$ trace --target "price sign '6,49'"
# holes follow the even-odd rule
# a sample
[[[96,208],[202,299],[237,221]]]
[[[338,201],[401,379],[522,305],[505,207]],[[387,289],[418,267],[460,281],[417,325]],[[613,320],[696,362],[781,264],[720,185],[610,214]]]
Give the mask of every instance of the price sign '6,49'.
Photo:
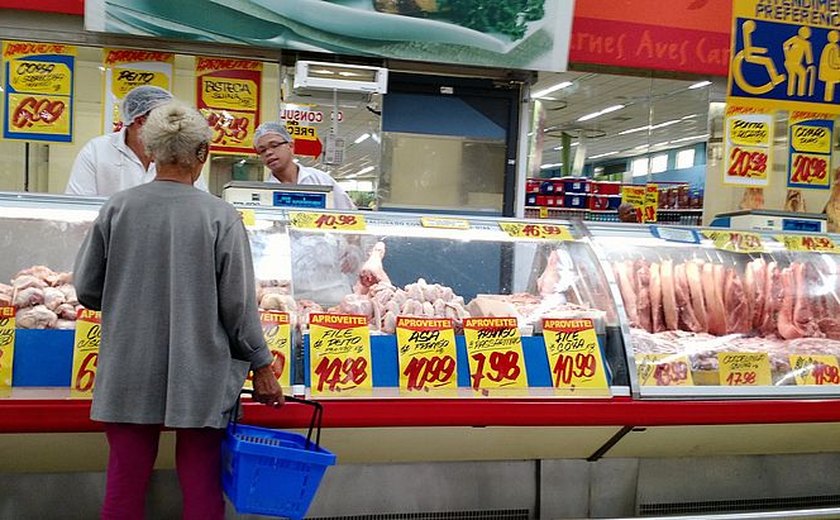
[[[85,309],[78,309],[75,334],[73,361],[73,370],[71,378],[71,397],[91,398],[95,380],[101,336],[101,312]]]
[[[543,322],[543,331],[554,388],[570,391],[585,390],[608,394],[609,386],[606,370],[592,319],[555,319],[545,318]]]
[[[435,392],[439,395],[443,392],[453,392],[457,389],[456,348],[452,319],[397,317],[396,328],[400,375],[400,391],[405,394],[411,394]]]
[[[366,317],[353,315],[313,314],[310,317],[310,372],[312,394],[316,396],[344,396],[369,394],[372,389],[372,369],[369,331]]]

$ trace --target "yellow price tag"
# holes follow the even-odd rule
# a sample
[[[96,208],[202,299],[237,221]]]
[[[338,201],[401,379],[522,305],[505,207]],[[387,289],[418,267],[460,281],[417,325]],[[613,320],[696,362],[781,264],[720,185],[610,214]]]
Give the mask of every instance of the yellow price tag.
[[[400,392],[406,394],[435,392],[439,394],[447,391],[453,393],[457,390],[456,347],[452,320],[447,318],[414,318],[401,316],[397,318],[396,329],[400,376]]]
[[[544,206],[540,206],[539,209],[539,218],[542,219],[546,219],[549,217],[549,213],[548,208]]]
[[[539,239],[565,241],[573,241],[574,238],[568,228],[562,225],[536,224],[521,222],[500,222],[499,224],[502,230],[508,234],[511,238]]]
[[[286,388],[291,386],[290,370],[291,350],[291,330],[289,313],[276,311],[260,311],[260,318],[266,343],[273,357],[272,370],[280,386]],[[249,389],[253,388],[252,374],[250,372],[243,388]]]
[[[333,230],[350,231],[363,231],[367,228],[364,215],[331,213],[299,212],[290,212],[291,225],[296,228],[303,229]]]
[[[649,223],[657,221],[657,217],[659,201],[659,192],[658,185],[654,184],[647,184],[645,188],[645,200],[643,212],[643,222]]]
[[[592,319],[557,319],[545,318],[543,322],[543,331],[553,383],[556,389],[574,390],[583,389],[605,391],[609,389],[605,367]]]
[[[641,386],[694,386],[690,368],[690,363],[687,356],[678,354],[640,354],[635,356],[638,377]]]
[[[73,369],[71,379],[71,397],[80,398],[91,398],[95,381],[101,335],[101,312],[85,309],[78,309],[75,334],[73,361]]]
[[[462,230],[466,230],[470,229],[470,222],[464,219],[447,218],[427,217],[421,217],[421,226],[425,228],[451,229]]]
[[[243,223],[246,227],[252,227],[256,225],[256,218],[254,210],[245,209],[241,209],[237,211],[239,211],[242,217]]]
[[[744,253],[758,253],[765,252],[764,246],[760,236],[755,233],[736,231],[715,231],[707,230],[702,232],[704,236],[713,241],[714,245],[717,249],[733,252]]]
[[[787,250],[797,252],[814,252],[840,254],[840,249],[832,239],[823,235],[777,235],[773,238],[779,242],[783,243]]]
[[[0,390],[5,389],[11,389],[13,380],[13,372],[16,322],[15,317],[15,308],[12,306],[4,306],[0,308]]]
[[[717,354],[719,366],[719,378],[721,386],[772,386],[772,381],[769,358],[766,353],[750,353],[722,352]]]
[[[369,331],[366,317],[354,315],[312,314],[310,318],[310,371],[312,396],[340,396],[369,395],[372,390],[372,369]]]
[[[488,389],[523,389],[528,387],[528,383],[520,334],[516,318],[466,318],[464,322],[464,332],[471,377],[471,386],[474,390],[488,393]]]
[[[789,358],[792,371],[795,377],[797,385],[840,385],[840,368],[836,357],[829,355],[791,355]]]

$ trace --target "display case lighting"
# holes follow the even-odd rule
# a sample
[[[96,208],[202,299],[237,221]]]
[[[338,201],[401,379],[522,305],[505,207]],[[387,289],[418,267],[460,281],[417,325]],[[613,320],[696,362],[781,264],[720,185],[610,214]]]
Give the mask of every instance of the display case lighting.
[[[354,144],[360,144],[367,140],[371,137],[371,133],[365,133],[360,136],[354,141]]]
[[[597,112],[591,113],[583,116],[577,119],[577,122],[582,122],[590,120],[622,109],[626,107],[626,105],[622,104],[617,105],[609,106]]]
[[[712,84],[712,82],[710,81],[702,81],[695,83],[688,87],[688,89],[693,90],[703,88],[708,86]]]
[[[554,85],[545,89],[539,91],[533,94],[532,98],[538,99],[539,98],[543,98],[549,94],[569,87],[573,85],[573,82],[567,81],[562,82]]]

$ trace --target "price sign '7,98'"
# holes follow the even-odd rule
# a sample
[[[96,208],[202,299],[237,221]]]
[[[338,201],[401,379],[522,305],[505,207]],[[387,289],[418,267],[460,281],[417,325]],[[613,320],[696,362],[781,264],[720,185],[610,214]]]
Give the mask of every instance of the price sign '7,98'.
[[[528,385],[520,334],[516,318],[495,317],[493,318],[468,318],[464,320],[464,331],[471,377],[471,387],[486,396],[498,389],[526,389]]]
[[[101,336],[101,312],[81,308],[77,311],[73,359],[73,369],[71,379],[71,397],[80,398],[90,398],[92,395],[96,374]]]
[[[569,391],[588,390],[597,393],[608,393],[609,387],[606,370],[592,319],[557,319],[545,318],[543,322],[543,331],[554,388]]]
[[[351,315],[311,314],[310,319],[310,366],[311,390],[313,396],[353,396],[370,394],[372,388],[372,372],[370,338],[366,316]]]

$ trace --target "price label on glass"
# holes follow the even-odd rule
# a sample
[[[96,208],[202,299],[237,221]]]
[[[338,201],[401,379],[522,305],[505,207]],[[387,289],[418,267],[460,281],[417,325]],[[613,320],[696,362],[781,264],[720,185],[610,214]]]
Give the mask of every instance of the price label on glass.
[[[470,229],[470,225],[469,220],[452,218],[426,217],[421,217],[421,226],[425,228],[450,229],[459,230],[466,230]]]
[[[643,213],[643,222],[649,223],[656,222],[658,218],[659,196],[659,189],[657,184],[647,184],[645,188],[645,199]]]
[[[608,383],[606,371],[592,319],[555,319],[545,318],[543,322],[543,334],[553,381],[553,386],[557,389],[575,390],[579,389],[608,390]]]
[[[840,254],[840,250],[832,239],[827,236],[821,235],[778,235],[773,238],[779,242],[783,243],[787,250],[797,252],[814,252]]]
[[[471,386],[474,390],[487,392],[491,389],[523,389],[528,387],[528,383],[520,334],[516,318],[466,318],[464,322],[464,332],[471,377]]]
[[[15,322],[15,308],[12,306],[4,306],[0,308],[0,390],[11,388],[12,384],[16,325]]]
[[[687,356],[675,354],[637,354],[635,358],[638,377],[641,386],[694,386],[690,368],[690,364]]]
[[[71,383],[71,397],[80,398],[91,398],[95,381],[101,337],[101,312],[81,308],[77,311]]]
[[[254,210],[244,209],[240,209],[238,210],[241,215],[243,223],[246,227],[254,227],[256,224],[256,216]]]
[[[310,363],[311,391],[313,396],[337,396],[368,395],[372,389],[372,369],[369,331],[366,317],[355,315],[312,314],[310,318]]]
[[[452,319],[398,317],[396,325],[400,376],[400,392],[409,394],[447,391],[451,393],[457,389],[456,348]]]
[[[296,228],[303,229],[329,230],[352,231],[363,231],[367,228],[364,215],[331,213],[290,212],[291,225]]]
[[[291,350],[291,336],[290,317],[288,313],[276,311],[260,311],[260,319],[266,343],[273,357],[272,370],[280,386],[286,388],[291,386],[290,370]],[[249,374],[244,386],[247,390],[253,388],[252,373]]]
[[[745,253],[761,253],[765,251],[761,238],[758,234],[738,231],[708,231],[703,231],[703,235],[714,242],[714,246],[718,249],[732,252]]]
[[[719,366],[719,377],[721,386],[771,386],[772,382],[769,358],[766,353],[748,353],[722,352],[717,355]]]
[[[561,225],[541,224],[536,224],[520,222],[500,222],[499,224],[502,230],[508,234],[511,238],[552,240],[565,241],[573,241],[574,238],[567,227]]]
[[[797,385],[840,385],[840,368],[836,357],[829,355],[791,355],[789,358],[792,371],[795,377]]]

